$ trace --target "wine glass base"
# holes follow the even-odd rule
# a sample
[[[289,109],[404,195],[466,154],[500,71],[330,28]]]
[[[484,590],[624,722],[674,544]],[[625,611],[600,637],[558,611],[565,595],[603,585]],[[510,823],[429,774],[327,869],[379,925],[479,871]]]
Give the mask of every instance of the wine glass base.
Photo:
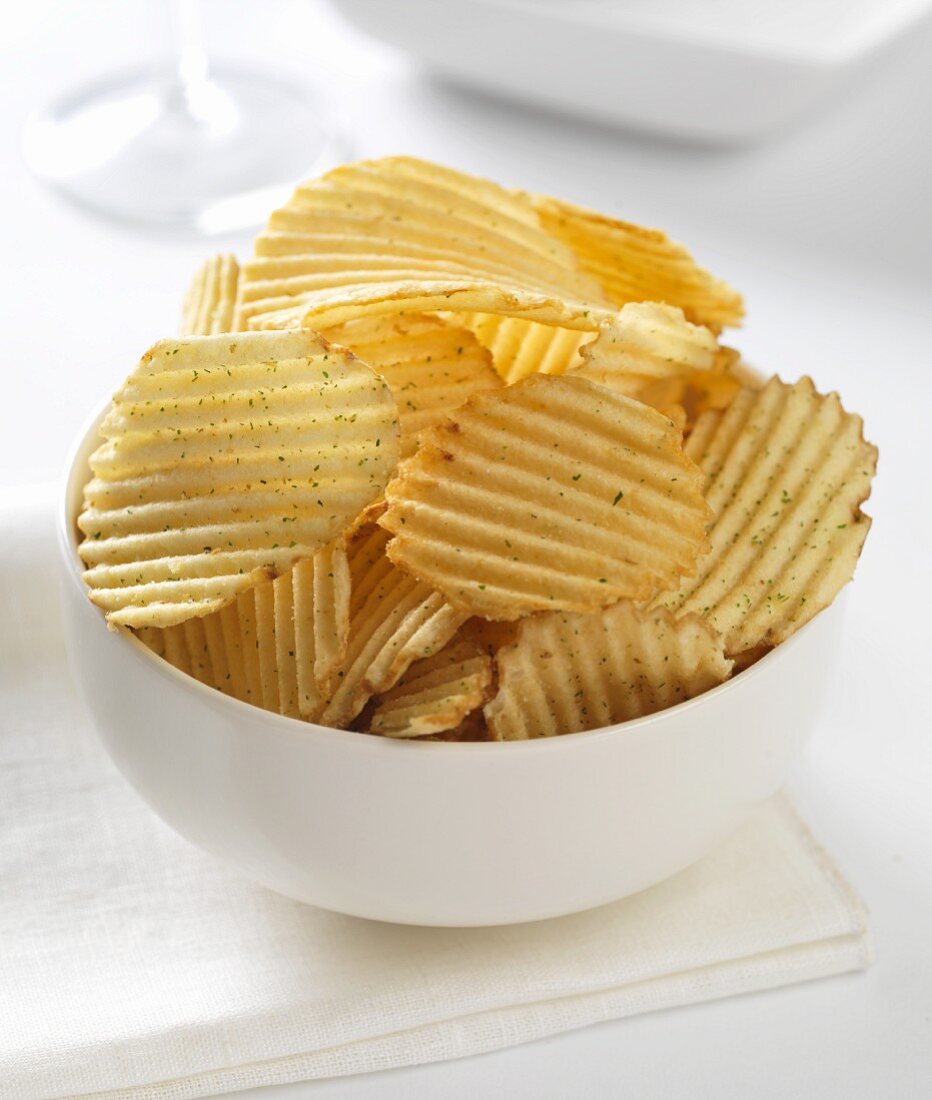
[[[309,87],[275,76],[217,65],[207,83],[187,89],[137,75],[115,76],[51,105],[27,119],[23,137],[23,154],[35,175],[81,206],[112,218],[178,231],[211,234],[252,227],[265,221],[270,210],[285,200],[298,180],[319,174],[347,157],[350,144],[322,110]]]

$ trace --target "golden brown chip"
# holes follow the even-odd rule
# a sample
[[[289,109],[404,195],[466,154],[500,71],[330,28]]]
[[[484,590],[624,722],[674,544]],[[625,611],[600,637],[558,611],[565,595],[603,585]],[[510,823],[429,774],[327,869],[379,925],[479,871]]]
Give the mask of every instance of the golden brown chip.
[[[84,535],[80,548],[91,599],[106,611],[110,622],[133,626],[171,625],[219,609],[264,575],[276,575],[329,542],[368,503],[381,494],[399,456],[397,408],[387,386],[351,354],[310,333],[252,333],[162,341],[150,351],[117,394],[101,429],[104,440],[89,460],[94,477],[85,487],[85,507],[77,523]]]
[[[450,605],[443,596],[395,567],[386,557],[387,532],[369,522],[354,533],[348,549],[352,585],[348,644],[346,654],[339,670],[337,687],[317,720],[324,725],[345,727],[357,717],[372,696],[389,690],[416,660],[435,654],[447,644],[468,616]]]
[[[732,663],[725,658],[720,637],[695,615],[676,621],[665,610],[641,613],[627,600],[593,614],[553,612],[525,619],[519,625],[517,642],[497,654],[498,691],[483,711],[493,738],[500,740],[521,740],[595,729],[650,714],[693,697],[726,680]]]
[[[597,279],[609,299],[617,305],[642,301],[665,302],[682,309],[690,320],[716,331],[741,321],[744,311],[740,293],[699,266],[683,246],[672,241],[662,232],[615,219],[567,202],[546,196],[529,196],[547,231],[574,250],[586,272]]]
[[[194,274],[184,299],[181,335],[211,335],[232,332],[239,278],[239,264],[233,255],[216,255],[205,261]]]
[[[492,682],[492,659],[475,643],[456,639],[434,655],[414,663],[392,689],[380,696],[369,723],[370,732],[392,737],[419,737],[457,729],[470,713],[483,705]]]
[[[425,740],[452,742],[486,742],[492,740],[482,709],[478,709],[469,713],[455,729],[428,736]]]
[[[808,377],[791,386],[773,377],[760,391],[742,390],[724,413],[708,412],[699,417],[686,449],[702,470],[706,495],[715,517],[710,528],[711,551],[700,560],[697,574],[684,580],[677,592],[659,595],[654,604],[669,607],[676,614],[699,613],[723,635],[729,655],[781,642],[830,603],[842,586],[851,578],[870,524],[859,505],[868,497],[877,458],[877,448],[864,442],[862,418],[845,412],[836,394],[820,395]]]
[[[144,627],[134,632],[139,639],[150,649],[158,655],[164,657],[165,653],[165,633],[162,628],[150,627]]]
[[[447,423],[424,434],[418,454],[404,462],[385,493],[389,508],[380,521],[394,536],[387,553],[403,569],[443,592],[452,604],[471,614],[506,621],[540,609],[592,610],[626,597],[643,599],[659,588],[673,588],[681,575],[690,573],[706,545],[704,529],[711,515],[701,495],[701,474],[683,453],[679,429],[655,410],[580,378],[534,375],[506,389],[475,395]]]
[[[237,328],[283,328],[306,324],[321,329],[373,313],[449,310],[505,313],[582,329],[595,328],[607,303],[597,282],[583,273],[572,249],[541,230],[538,215],[525,200],[488,181],[409,157],[392,157],[344,166],[299,187],[286,205],[271,216],[268,228],[257,240],[255,257],[243,266],[236,320]]]
[[[328,330],[327,338],[346,346],[384,378],[396,399],[401,427],[401,457],[414,453],[418,434],[425,429],[444,420],[447,414],[460,406],[474,393],[501,386],[501,381],[492,366],[490,354],[469,330],[434,316],[423,315],[401,316],[384,315],[365,318]]]

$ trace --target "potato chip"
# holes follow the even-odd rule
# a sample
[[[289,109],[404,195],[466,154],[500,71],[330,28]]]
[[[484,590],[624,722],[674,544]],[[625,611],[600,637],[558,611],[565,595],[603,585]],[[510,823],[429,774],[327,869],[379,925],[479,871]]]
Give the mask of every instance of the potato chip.
[[[341,539],[318,551],[312,558],[298,563],[293,567],[293,584],[295,651],[299,711],[303,717],[314,718],[335,687],[337,674],[345,656],[348,642],[351,583],[347,554]]]
[[[300,717],[299,698],[295,654],[295,619],[294,615],[293,574],[291,569],[273,580],[273,610],[275,641],[276,667],[278,678],[279,709],[282,714],[292,717]]]
[[[580,378],[534,375],[506,389],[477,394],[445,424],[424,434],[417,454],[404,462],[385,493],[389,508],[379,522],[395,536],[387,549],[390,558],[403,569],[443,592],[455,607],[486,618],[510,620],[537,610],[593,610],[626,597],[644,599],[658,588],[673,588],[681,575],[691,572],[706,544],[704,531],[711,514],[701,495],[701,474],[683,453],[679,430],[655,410]]]
[[[305,324],[321,330],[371,313],[453,310],[505,313],[582,329],[593,329],[609,304],[596,281],[582,272],[573,250],[541,230],[538,216],[525,200],[488,181],[412,158],[393,157],[344,166],[299,187],[285,207],[272,214],[267,231],[257,241],[255,258],[243,265],[235,325],[239,328],[285,328]]]
[[[357,717],[372,696],[389,691],[415,661],[431,656],[447,644],[468,616],[450,605],[444,597],[394,566],[385,555],[388,534],[374,523],[367,523],[354,533],[348,548],[352,586],[348,648],[338,673],[338,685],[318,718],[321,724],[344,728]]]
[[[387,386],[345,349],[334,348],[315,334],[295,332],[278,334],[256,333],[190,338],[156,344],[116,396],[101,429],[104,440],[89,460],[94,477],[85,487],[85,507],[77,523],[84,535],[80,548],[92,600],[103,608],[112,623],[134,626],[170,625],[217,610],[264,575],[277,575],[330,541],[366,504],[380,495],[398,460],[397,408]]]
[[[457,729],[468,715],[483,705],[492,682],[492,659],[474,642],[455,640],[435,654],[413,664],[393,688],[379,697],[369,724],[369,731],[392,737],[419,737]]]
[[[265,709],[280,713],[280,683],[278,671],[278,649],[275,630],[274,588],[272,580],[266,580],[255,586],[252,591],[255,603],[256,649],[258,660],[262,705]]]
[[[228,254],[215,256],[205,261],[194,274],[184,299],[181,335],[212,335],[232,332],[239,278],[239,265],[234,256]]]
[[[384,378],[396,399],[401,429],[401,457],[414,453],[418,434],[426,428],[440,422],[474,393],[501,386],[501,381],[492,366],[490,354],[469,330],[434,316],[420,315],[398,317],[389,315],[366,318],[327,330],[327,338],[346,346]]]
[[[642,301],[665,302],[682,309],[688,319],[716,331],[726,326],[740,323],[744,312],[740,294],[724,282],[697,265],[688,251],[661,232],[611,218],[568,202],[546,196],[530,196],[544,229],[574,250],[586,272],[597,279],[609,299],[617,305]]]
[[[427,736],[423,740],[453,742],[485,742],[493,740],[489,730],[482,709],[473,711],[465,717],[455,729],[450,730]]]
[[[682,582],[678,592],[659,595],[653,604],[669,607],[675,614],[699,613],[723,635],[729,655],[781,642],[830,603],[842,586],[851,578],[871,522],[858,507],[868,496],[877,458],[877,448],[864,442],[862,418],[845,412],[836,394],[820,395],[808,377],[791,386],[774,377],[760,391],[742,390],[725,413],[707,412],[700,417],[685,448],[703,471],[705,493],[715,516],[710,529],[711,551],[700,560],[697,573]]]
[[[581,349],[596,337],[594,333],[542,324],[524,319],[493,314],[472,313],[459,316],[462,323],[473,332],[481,344],[490,352],[495,370],[507,384],[512,384],[533,373],[562,374],[581,363]]]
[[[140,629],[135,632],[136,636],[150,649],[158,655],[164,657],[165,653],[165,637],[163,629],[154,627],[145,627]]]
[[[694,614],[677,621],[666,611],[639,612],[630,601],[623,601],[594,614],[554,612],[528,618],[519,623],[517,642],[497,654],[498,692],[483,710],[492,736],[499,740],[523,740],[595,729],[654,713],[700,694],[729,678],[731,663],[724,655],[720,636]]]
[[[581,362],[569,372],[573,377],[585,377],[618,393],[641,400],[651,385],[673,379],[684,380],[696,371],[709,372],[713,366],[718,345],[714,335],[707,328],[691,324],[680,309],[652,302],[626,304],[613,320],[603,325],[596,339],[581,348]],[[680,394],[674,390],[663,403],[675,403]]]
[[[260,707],[264,705],[263,684],[260,662],[255,590],[248,590],[237,595],[235,603],[240,631],[240,637],[246,683],[246,700]],[[266,586],[269,582],[262,582],[262,587]]]

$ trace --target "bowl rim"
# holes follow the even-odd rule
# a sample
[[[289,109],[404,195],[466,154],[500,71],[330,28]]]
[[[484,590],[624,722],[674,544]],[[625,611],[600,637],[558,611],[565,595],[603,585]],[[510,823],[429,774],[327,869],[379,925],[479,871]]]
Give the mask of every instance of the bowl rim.
[[[464,742],[441,742],[412,738],[373,737],[352,730],[338,729],[269,711],[229,695],[205,684],[162,659],[130,631],[118,627],[113,630],[130,648],[138,660],[148,661],[156,673],[179,685],[181,689],[203,697],[211,706],[229,710],[231,719],[248,717],[251,721],[268,727],[266,733],[307,739],[308,734],[348,746],[356,745],[368,751],[404,751],[437,752],[451,756],[461,753],[546,752],[567,751],[570,745],[596,742],[637,732],[714,704],[729,693],[747,686],[800,641],[818,620],[845,596],[844,587],[831,603],[819,611],[790,637],[777,645],[752,665],[702,694],[651,714],[611,725],[560,736],[510,741]],[[70,498],[76,489],[75,478],[78,460],[89,447],[91,433],[97,429],[111,401],[109,396],[95,406],[69,448],[57,493],[56,521],[59,549],[71,584],[75,585],[104,630],[111,630],[101,612],[90,602],[78,551],[76,519],[71,513]]]

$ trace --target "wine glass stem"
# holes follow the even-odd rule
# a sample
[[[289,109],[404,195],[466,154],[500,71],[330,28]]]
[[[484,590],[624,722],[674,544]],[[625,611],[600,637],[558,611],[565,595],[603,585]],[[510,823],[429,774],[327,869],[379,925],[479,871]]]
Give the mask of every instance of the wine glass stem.
[[[211,124],[213,115],[210,92],[211,87],[208,55],[204,45],[203,26],[199,0],[171,0],[173,36],[174,40],[174,74],[172,94],[196,122]]]

